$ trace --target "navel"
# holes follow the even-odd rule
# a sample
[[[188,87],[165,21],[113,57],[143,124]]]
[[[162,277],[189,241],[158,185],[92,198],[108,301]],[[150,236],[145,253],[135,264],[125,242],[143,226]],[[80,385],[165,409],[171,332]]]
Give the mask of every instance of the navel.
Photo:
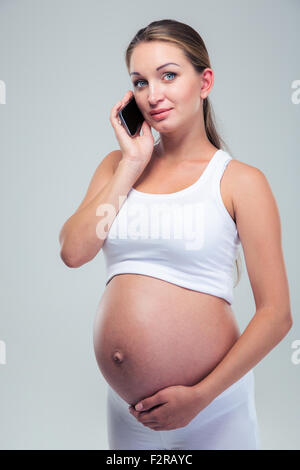
[[[117,350],[117,351],[114,352],[112,357],[113,357],[114,362],[117,363],[122,363],[124,359],[124,357],[123,353]]]

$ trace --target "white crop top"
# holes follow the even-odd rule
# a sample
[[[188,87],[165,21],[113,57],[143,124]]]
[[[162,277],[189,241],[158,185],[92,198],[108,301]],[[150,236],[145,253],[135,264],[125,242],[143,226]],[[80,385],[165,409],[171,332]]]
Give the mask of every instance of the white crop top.
[[[240,241],[235,222],[228,212],[223,202],[220,191],[220,181],[227,164],[233,158],[220,148],[214,155],[197,181],[183,190],[167,194],[159,194],[145,193],[131,188],[121,207],[110,228],[102,247],[106,264],[107,274],[106,285],[116,275],[124,273],[133,273],[145,275],[164,280],[186,288],[220,297],[232,305],[234,279],[233,270],[239,247]]]

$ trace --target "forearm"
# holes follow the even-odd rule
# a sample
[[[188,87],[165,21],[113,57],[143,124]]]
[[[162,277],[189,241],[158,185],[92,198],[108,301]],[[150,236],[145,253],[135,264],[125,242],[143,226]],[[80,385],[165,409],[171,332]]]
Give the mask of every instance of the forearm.
[[[231,385],[237,381],[258,363],[284,338],[290,329],[292,324],[292,320],[290,316],[283,317],[278,314],[272,308],[261,308],[256,311],[256,313],[238,340],[212,372],[197,384],[191,387],[195,391],[196,399],[205,396],[211,401]]]

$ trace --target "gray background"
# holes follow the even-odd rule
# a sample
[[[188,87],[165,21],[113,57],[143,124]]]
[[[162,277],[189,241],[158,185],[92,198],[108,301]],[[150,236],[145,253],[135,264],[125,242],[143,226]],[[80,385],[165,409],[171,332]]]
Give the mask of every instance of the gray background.
[[[282,226],[282,241],[290,288],[294,325],[285,338],[255,368],[257,410],[264,449],[299,449],[300,395],[300,366],[292,363],[292,341],[300,339],[298,278],[299,274],[299,143],[300,105],[292,102],[292,82],[300,79],[299,60],[299,30],[300,0],[249,0],[171,1],[132,2],[89,0],[0,0],[0,79],[6,83],[6,104],[0,104],[1,199],[1,302],[0,339],[6,342],[6,364],[0,365],[0,449],[107,449],[105,393],[107,385],[98,368],[93,352],[92,329],[97,305],[104,290],[105,266],[102,251],[90,262],[79,269],[70,269],[60,260],[58,236],[63,223],[75,211],[82,199],[96,167],[108,152],[119,147],[108,117],[112,107],[131,86],[124,59],[126,47],[138,29],[155,20],[169,18],[188,23],[199,32],[207,46],[216,81],[210,95],[220,133],[237,159],[262,170],[270,183],[280,211]],[[242,279],[234,291],[235,299],[233,308],[242,332],[255,312],[255,304],[243,257]]]

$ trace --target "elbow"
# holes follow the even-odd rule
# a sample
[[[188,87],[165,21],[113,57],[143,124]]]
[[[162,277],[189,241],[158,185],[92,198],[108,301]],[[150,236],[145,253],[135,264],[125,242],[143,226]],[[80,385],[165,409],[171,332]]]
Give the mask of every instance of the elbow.
[[[293,324],[293,320],[291,310],[291,306],[289,302],[288,303],[284,311],[285,313],[284,318],[285,322],[289,328],[289,329],[291,328]]]
[[[273,304],[274,305],[270,306],[269,311],[274,320],[281,326],[283,330],[287,332],[291,329],[293,325],[293,321],[290,304],[288,302],[284,302],[283,304],[279,306],[277,301],[277,305]]]
[[[290,311],[287,316],[287,322],[289,326],[289,331],[292,327],[293,325],[293,319]]]
[[[102,242],[100,247],[90,246],[87,247],[87,242],[78,237],[73,234],[72,237],[70,235],[61,240],[61,244],[60,257],[66,266],[72,268],[78,268],[92,260],[101,249],[103,244]]]
[[[84,258],[75,258],[74,256],[70,255],[69,255],[62,249],[61,248],[60,256],[65,265],[71,268],[76,268],[80,267],[85,264],[92,260],[95,256],[95,254],[89,257],[85,256]]]
[[[286,336],[287,334],[291,329],[293,325],[293,319],[291,313],[292,312],[288,312],[283,318],[282,322],[283,324],[283,328],[282,326],[283,331],[283,335]]]
[[[273,306],[265,308],[261,310],[266,313],[271,323],[276,329],[279,336],[283,339],[288,333],[291,329],[293,325],[293,320],[290,309],[279,309]]]
[[[60,257],[66,266],[70,268],[75,268],[81,266],[81,264],[77,262],[79,261],[74,260],[74,258],[68,255],[61,249],[60,253]]]
[[[67,267],[74,268],[81,266],[82,263],[78,263],[78,256],[76,257],[73,255],[76,253],[78,254],[78,247],[73,247],[74,243],[70,244],[69,236],[68,238],[65,233],[63,235],[61,230],[59,237],[60,247],[61,245],[60,253],[60,257],[63,262]]]

